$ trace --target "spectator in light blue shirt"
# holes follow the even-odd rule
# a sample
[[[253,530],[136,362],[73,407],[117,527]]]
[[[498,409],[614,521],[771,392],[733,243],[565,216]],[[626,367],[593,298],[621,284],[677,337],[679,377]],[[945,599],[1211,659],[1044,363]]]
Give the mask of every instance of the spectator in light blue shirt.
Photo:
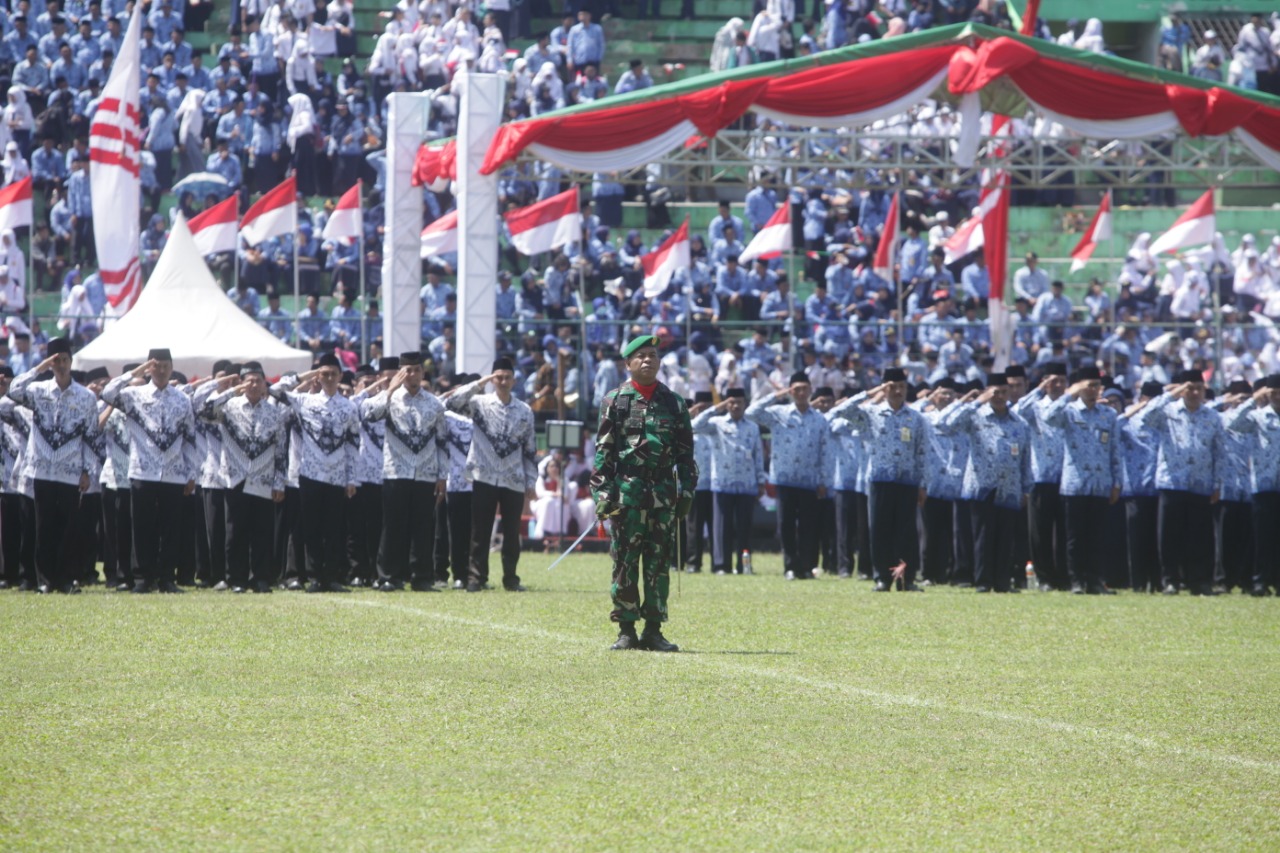
[[[986,266],[984,254],[980,252],[976,255],[974,262],[965,267],[961,273],[961,288],[966,298],[976,299],[984,303],[988,300],[990,293],[990,278],[989,271]]]
[[[753,233],[759,232],[774,214],[778,204],[776,191],[770,186],[763,184],[757,184],[746,195],[744,206],[745,219],[749,222]]]
[[[623,94],[651,87],[654,83],[651,77],[646,71],[643,60],[637,58],[630,61],[629,69],[620,76],[614,90],[616,94]]]
[[[740,238],[744,235],[742,218],[732,215],[730,203],[726,201],[720,201],[718,207],[718,215],[712,219],[707,228],[707,243],[713,246],[724,237],[725,229],[731,227],[735,235]]]
[[[585,9],[578,12],[578,22],[569,30],[567,42],[567,54],[568,66],[571,71],[579,70],[589,64],[602,68],[606,46],[605,35],[600,25],[593,23],[591,12]]]
[[[47,196],[54,189],[62,186],[68,177],[68,171],[63,154],[54,147],[54,141],[50,136],[41,140],[41,146],[35,150],[31,156],[31,169],[34,189],[43,191]]]
[[[257,315],[260,324],[280,340],[287,340],[292,332],[292,317],[280,307],[280,296],[272,291],[267,298],[268,305],[259,311]]]
[[[229,188],[233,191],[238,190],[242,182],[242,173],[239,159],[231,154],[228,141],[220,139],[217,144],[217,150],[206,159],[206,171],[220,175],[228,180]]]

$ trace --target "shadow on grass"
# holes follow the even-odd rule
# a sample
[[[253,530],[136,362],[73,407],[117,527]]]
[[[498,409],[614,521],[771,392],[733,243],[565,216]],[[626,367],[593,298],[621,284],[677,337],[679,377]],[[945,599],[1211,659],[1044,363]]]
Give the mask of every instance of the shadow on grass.
[[[796,652],[789,651],[767,650],[710,650],[682,649],[678,654],[709,655],[765,656],[797,656]]]

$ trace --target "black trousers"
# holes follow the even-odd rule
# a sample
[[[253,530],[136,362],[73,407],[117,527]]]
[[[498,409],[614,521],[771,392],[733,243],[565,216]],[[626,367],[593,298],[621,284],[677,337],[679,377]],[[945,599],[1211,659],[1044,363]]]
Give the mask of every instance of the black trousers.
[[[378,576],[378,554],[382,536],[383,520],[383,483],[362,483],[357,488],[355,496],[350,500],[347,539],[347,560],[350,580],[358,578],[368,580]]]
[[[857,572],[860,577],[871,578],[873,573],[873,565],[870,542],[869,497],[865,492],[856,492],[855,500],[857,519],[857,537],[858,541],[857,560]]]
[[[436,580],[433,561],[436,483],[405,479],[385,479],[383,486],[383,521],[378,559],[378,575],[381,580],[402,584],[408,583],[429,586]]]
[[[1228,589],[1237,588],[1247,590],[1252,586],[1254,567],[1253,516],[1251,503],[1242,501],[1220,501],[1214,508],[1215,556],[1214,580]],[[1269,523],[1276,524],[1280,519],[1274,519]]]
[[[285,500],[275,506],[275,525],[273,549],[273,558],[276,578],[296,579],[300,577],[301,567],[297,558],[298,551],[303,550],[301,529],[299,521],[300,499],[300,489],[295,487],[285,487]]]
[[[1030,494],[1028,516],[1030,553],[1038,583],[1045,584],[1060,590],[1068,588],[1066,541],[1063,512],[1058,483],[1035,483]]]
[[[784,571],[791,571],[800,576],[811,576],[812,570],[816,567],[818,538],[817,507],[818,502],[816,490],[789,486],[777,486],[777,508],[780,540],[783,553]]]
[[[1254,559],[1253,582],[1254,587],[1280,586],[1280,492],[1258,492],[1253,495],[1252,507],[1254,539]]]
[[[1160,565],[1157,532],[1157,511],[1158,497],[1152,496],[1130,496],[1125,499],[1126,539],[1130,586],[1136,591],[1158,591],[1160,587]]]
[[[1214,547],[1213,536],[1212,507],[1207,496],[1174,490],[1160,490],[1157,511],[1157,524],[1162,580],[1164,586],[1184,584],[1193,589],[1210,585],[1212,580]]]
[[[713,515],[713,492],[706,490],[695,490],[692,504],[689,513],[684,520],[685,528],[685,544],[683,562],[687,567],[701,569],[705,551],[711,551],[713,565],[719,568],[715,555],[717,554],[716,527]]]
[[[177,536],[176,569],[177,584],[182,585],[192,585],[196,584],[197,568],[203,561],[207,561],[207,535],[203,519],[203,503],[197,492],[190,495],[182,495],[179,499],[181,505],[180,518]]]
[[[3,543],[3,579],[14,587],[25,580],[34,586],[36,582],[36,577],[34,557],[35,553],[34,514],[25,505],[31,501],[20,493],[4,493],[0,498],[0,537]]]
[[[455,491],[446,493],[446,506],[448,518],[447,526],[450,550],[449,560],[452,567],[453,580],[466,582],[469,571],[469,548],[471,543],[472,517],[472,492]]]
[[[347,500],[344,487],[300,477],[300,515],[305,545],[305,569],[308,580],[324,585],[337,582],[341,576],[345,553]]]
[[[103,542],[104,573],[109,584],[115,585],[131,582],[131,514],[130,509],[131,495],[129,490],[106,488],[102,494]]]
[[[1103,580],[1110,589],[1128,588],[1130,581],[1127,560],[1126,510],[1121,502],[1113,504],[1108,503],[1102,535],[1104,542],[1103,549]]]
[[[1065,525],[1068,575],[1073,586],[1078,584],[1087,588],[1099,588],[1103,582],[1103,568],[1107,542],[1105,536],[1107,498],[1092,496],[1061,496]]]
[[[753,494],[736,494],[715,492],[714,496],[713,519],[714,534],[712,540],[712,565],[715,570],[731,571],[735,568],[741,574],[743,567],[742,553],[751,551],[751,538],[752,516],[757,497]]]
[[[269,587],[275,577],[272,558],[275,521],[274,505],[272,499],[245,494],[243,482],[232,489],[218,490],[224,502],[226,561],[226,580],[231,587],[248,587],[251,582],[260,587]]]
[[[851,490],[838,490],[835,496],[835,513],[837,569],[840,576],[849,576],[853,574],[858,547],[858,494]]]
[[[497,513],[501,512],[503,586],[513,588],[520,584],[517,568],[521,546],[520,523],[524,505],[524,493],[474,480],[472,495],[469,576],[467,582],[485,584],[488,580],[488,556],[493,524]]]
[[[1030,560],[1029,539],[1029,534],[1025,511],[1020,511],[1021,521],[1014,529],[1014,545],[1012,563],[1010,569],[1012,585],[1023,589],[1027,588],[1027,564]]]
[[[446,583],[449,581],[449,571],[452,564],[450,549],[450,538],[447,497],[445,501],[439,501],[435,504],[434,520],[433,561],[436,582]]]
[[[955,506],[952,500],[928,497],[921,511],[921,565],[923,578],[933,583],[947,583],[953,562],[952,558],[954,543],[953,521],[955,513]]]
[[[73,580],[88,584],[98,582],[97,564],[101,548],[102,494],[99,492],[79,494],[78,506],[70,529],[69,558],[72,568]]]
[[[905,580],[909,584],[914,582],[920,555],[917,523],[918,487],[895,483],[870,483],[868,498],[868,516],[870,527],[870,544],[874,578],[877,583],[889,584],[892,580],[891,570],[899,563],[905,563]]]
[[[952,528],[954,533],[953,548],[953,558],[949,580],[953,584],[974,583],[976,574],[975,537],[975,530],[972,517],[973,511],[973,501],[960,499],[954,502],[954,518]]]
[[[212,586],[222,581],[229,581],[227,556],[228,552],[229,522],[227,516],[227,502],[224,489],[202,489],[203,514],[207,544],[208,559],[206,564],[208,573],[204,579]]]
[[[994,497],[981,501],[968,501],[975,552],[975,585],[1007,593],[1011,588],[1012,577],[1007,568],[1012,561],[1015,547],[1015,529],[1022,524],[1024,517],[1022,509],[996,506]]]
[[[75,562],[74,527],[79,505],[80,493],[76,485],[36,479],[34,483],[36,551],[36,570],[44,582],[55,588],[68,586],[78,579]]]
[[[818,499],[816,503],[817,521],[817,550],[815,556],[815,564],[820,563],[823,570],[828,573],[835,573],[837,564],[836,543],[835,499],[832,493],[828,492],[827,497]]]
[[[131,480],[132,560],[134,585],[151,585],[173,582],[175,578],[175,568],[179,560],[180,529],[183,510],[183,485],[151,481]]]

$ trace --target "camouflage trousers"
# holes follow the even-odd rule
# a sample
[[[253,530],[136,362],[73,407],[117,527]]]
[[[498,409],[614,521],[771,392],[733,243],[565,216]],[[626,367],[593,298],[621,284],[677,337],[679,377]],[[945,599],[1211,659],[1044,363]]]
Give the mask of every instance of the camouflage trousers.
[[[610,519],[610,552],[613,562],[613,573],[611,591],[613,607],[611,618],[613,622],[666,621],[670,565],[672,560],[676,527],[674,507],[648,508],[626,507]],[[643,565],[643,604],[641,600],[640,580]]]

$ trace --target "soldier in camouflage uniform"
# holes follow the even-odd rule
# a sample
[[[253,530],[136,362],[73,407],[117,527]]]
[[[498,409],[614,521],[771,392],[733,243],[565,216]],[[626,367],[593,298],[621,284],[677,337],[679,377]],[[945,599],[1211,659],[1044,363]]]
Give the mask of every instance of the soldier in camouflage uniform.
[[[697,481],[690,419],[684,400],[656,379],[659,366],[658,337],[645,335],[633,340],[621,351],[631,378],[605,396],[601,409],[591,489],[599,518],[610,520],[611,554],[614,565],[612,587],[612,620],[621,627],[613,650],[641,648],[656,651],[679,651],[661,634],[661,623],[666,620],[670,565],[673,559],[677,524],[689,512]],[[634,622],[644,617],[645,629],[638,638]],[[639,582],[642,557],[644,589],[642,605]]]

